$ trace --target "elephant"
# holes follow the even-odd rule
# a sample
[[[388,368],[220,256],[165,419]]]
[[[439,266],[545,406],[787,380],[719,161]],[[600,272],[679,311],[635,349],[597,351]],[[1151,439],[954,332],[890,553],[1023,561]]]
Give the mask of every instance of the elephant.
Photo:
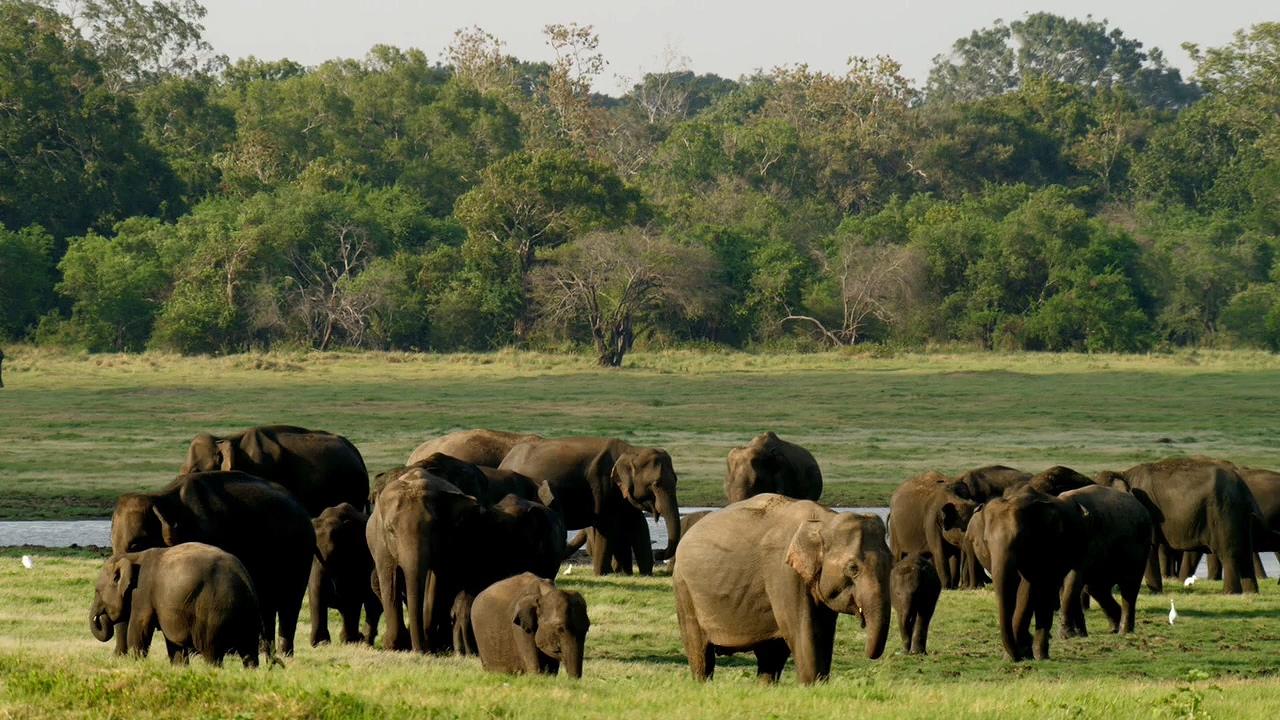
[[[464,591],[456,595],[450,614],[453,631],[453,646],[456,653],[461,656],[473,656],[478,654],[475,637],[474,630],[471,624],[471,610],[475,597]]]
[[[1049,658],[1049,640],[1053,615],[1058,608],[1060,590],[1064,579],[1075,565],[1085,532],[1079,509],[1071,502],[1026,486],[985,504],[981,513],[983,525],[982,546],[975,549],[991,571],[996,596],[1001,640],[1007,657],[1015,662],[1033,657],[1040,660]],[[1034,641],[1029,631],[1033,613],[1036,627]]]
[[[527,673],[558,674],[561,663],[572,678],[582,678],[585,644],[590,625],[585,599],[578,592],[561,590],[550,581],[530,573],[524,573],[494,584],[476,596],[471,608],[471,622],[482,666],[488,671],[514,674]]]
[[[211,545],[193,542],[169,548],[155,548],[112,556],[107,560],[98,578],[90,614],[91,632],[101,642],[111,641],[116,624],[128,624],[128,650],[135,656],[146,657],[156,628],[163,634],[171,664],[186,664],[191,653],[198,653],[211,664],[220,665],[227,654],[239,655],[246,667],[258,667],[262,626],[252,582],[243,564],[235,556]]]
[[[484,467],[498,468],[511,448],[520,443],[542,440],[541,436],[534,434],[525,434],[483,429],[475,429],[451,433],[442,437],[422,442],[410,455],[405,464],[410,465],[437,452],[447,454],[460,460]]]
[[[715,511],[712,510],[705,510],[681,515],[681,529],[682,537],[686,535],[691,528],[711,513]],[[674,566],[675,559],[671,557],[668,561],[671,566]]]
[[[1102,471],[1095,480],[1100,484],[1131,492],[1148,510],[1155,526],[1154,541],[1149,554],[1146,582],[1149,589],[1156,593],[1163,592],[1163,581],[1158,559],[1159,545],[1167,545],[1175,550],[1211,551],[1220,558],[1223,568],[1223,591],[1230,594],[1257,593],[1257,582],[1253,564],[1254,538],[1266,535],[1268,543],[1273,534],[1264,524],[1259,507],[1247,484],[1233,468],[1219,462],[1202,458],[1171,458],[1135,466],[1121,473]]]
[[[985,505],[979,507],[975,510],[965,531],[965,548],[972,552],[974,563],[970,566],[977,575],[977,583],[971,587],[978,588],[985,584],[985,574],[982,569],[991,567],[990,553],[985,541],[985,518],[983,512]]]
[[[968,496],[968,489],[962,484],[936,472],[931,471],[904,482],[891,496],[889,525],[891,550],[895,559],[900,560],[911,552],[929,553],[944,589],[953,589],[959,585],[959,565],[965,529],[977,505]]]
[[[1030,481],[1033,474],[1021,470],[1001,465],[992,465],[969,470],[959,476],[956,481],[965,486],[969,493],[967,497],[980,504],[1000,496],[1007,490]]]
[[[487,480],[485,495],[482,499],[488,504],[496,503],[509,494],[527,500],[548,504],[554,499],[541,491],[543,486],[531,478],[513,471],[484,466],[477,466]]]
[[[1256,532],[1254,540],[1254,560],[1255,574],[1259,580],[1267,577],[1257,553],[1271,551],[1280,561],[1280,545],[1276,531],[1280,531],[1280,473],[1269,470],[1231,465],[1246,483],[1259,507],[1263,524],[1271,533]],[[1183,581],[1193,573],[1199,564],[1202,553],[1189,551],[1183,555],[1181,569],[1176,575]],[[1221,564],[1216,555],[1209,554],[1208,559],[1208,578],[1217,580],[1222,578]]]
[[[776,493],[801,499],[819,500],[823,489],[822,475],[818,464],[810,452],[801,446],[782,440],[772,430],[756,437],[746,445],[732,449],[727,457],[727,472],[724,482],[724,490],[729,504],[762,493]]]
[[[865,655],[874,660],[883,653],[890,624],[890,556],[883,523],[878,516],[835,512],[811,501],[794,499],[776,494],[761,494],[709,514],[695,525],[677,549],[673,581],[677,614],[685,651],[694,679],[709,680],[714,674],[716,655],[752,650],[756,654],[758,678],[767,682],[777,681],[789,656],[794,655],[797,678],[803,685],[827,678],[830,672],[838,613],[860,616],[866,626]]]
[[[661,557],[671,557],[680,542],[679,506],[677,496],[677,478],[670,456],[665,450],[636,447],[616,439],[581,437],[556,440],[541,440],[521,443],[513,447],[499,468],[519,472],[546,486],[551,497],[558,503],[568,529],[595,528],[599,542],[593,543],[593,570],[599,575],[610,573],[615,544],[631,544],[641,574],[652,574],[653,552],[648,543],[647,528],[642,541],[638,529],[646,510],[665,520],[669,539]]]
[[[527,571],[554,578],[565,551],[565,525],[554,509],[509,495],[489,508],[442,478],[421,469],[391,481],[381,493],[366,528],[366,538],[375,563],[380,596],[388,624],[383,647],[421,652],[441,652],[451,646],[453,634],[447,603],[464,591],[475,595],[493,582]],[[406,632],[404,618],[405,611],[409,620]],[[401,609],[402,597],[408,610]]]
[[[2,369],[5,356],[2,350],[0,350],[0,388],[4,388]]]
[[[1090,487],[1095,484],[1092,479],[1068,467],[1062,466],[1053,466],[1035,475],[1027,481],[1026,485],[1046,494],[1057,496],[1071,490]]]
[[[609,552],[611,556],[611,572],[630,575],[634,572],[637,559],[635,547],[652,547],[652,539],[646,519],[639,513],[629,513],[627,517],[628,525],[620,530],[609,545]],[[585,545],[589,557],[595,557],[599,534],[594,528],[588,527],[582,529],[570,540],[566,550],[566,560]],[[652,559],[659,562],[663,560],[661,548],[652,552]],[[684,524],[682,515],[681,532],[683,537]]]
[[[927,654],[927,641],[929,626],[942,589],[941,582],[930,558],[919,553],[911,553],[894,564],[890,574],[891,602],[894,613],[898,616],[899,628],[905,654]]]
[[[342,618],[341,641],[345,643],[363,642],[373,645],[382,608],[371,582],[374,572],[374,563],[364,534],[369,516],[347,502],[327,509],[312,521],[316,536],[316,550],[308,585],[308,598],[311,621],[311,646],[331,642],[328,627],[328,608],[336,608]],[[362,608],[365,615],[364,630],[359,629]]]
[[[279,621],[281,652],[291,656],[297,619],[307,585],[317,541],[309,514],[295,497],[278,484],[235,471],[216,471],[181,475],[163,489],[152,493],[129,493],[119,497],[112,518],[112,547],[114,555],[156,547],[173,546],[186,542],[202,542],[223,549],[240,559],[252,580],[259,607],[264,644],[269,653],[273,650],[277,616]],[[127,639],[119,627],[117,651],[123,653]]]
[[[1150,550],[1153,527],[1150,515],[1142,504],[1130,494],[1104,486],[1093,485],[1061,493],[1060,500],[1077,506],[1083,528],[1082,547],[1074,565],[1065,579],[1061,595],[1063,619],[1062,637],[1087,636],[1083,601],[1084,592],[1095,599],[1108,617],[1113,633],[1130,633],[1134,631],[1136,602]],[[1122,605],[1117,605],[1110,592],[1117,585]]]
[[[191,441],[181,474],[215,471],[240,471],[281,484],[299,500],[313,518],[327,508],[346,502],[363,509],[369,493],[369,477],[362,456],[353,444],[343,436],[292,426],[277,425],[257,427],[223,437],[200,432]]]
[[[489,495],[487,475],[476,465],[441,453],[433,453],[406,466],[401,466],[384,471],[376,475],[370,492],[369,501],[372,505],[383,488],[392,480],[414,471],[424,471],[446,480],[465,493],[482,500]]]

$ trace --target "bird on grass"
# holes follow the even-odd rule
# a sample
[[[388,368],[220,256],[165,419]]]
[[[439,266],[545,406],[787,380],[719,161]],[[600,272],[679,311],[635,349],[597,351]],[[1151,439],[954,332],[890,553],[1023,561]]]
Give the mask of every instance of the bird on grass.
[[[1178,616],[1173,600],[1171,598],[1171,608],[1168,617],[1168,621],[1170,625],[1174,624]]]
[[[22,564],[25,568],[29,570],[33,569],[34,565],[33,558],[29,555],[23,555],[21,559]]]

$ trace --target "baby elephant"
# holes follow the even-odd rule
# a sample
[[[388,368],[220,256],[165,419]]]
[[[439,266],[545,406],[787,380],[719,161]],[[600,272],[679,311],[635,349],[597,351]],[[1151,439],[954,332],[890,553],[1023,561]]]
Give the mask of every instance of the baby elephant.
[[[562,661],[567,673],[576,679],[581,677],[586,635],[589,627],[586,602],[578,592],[560,590],[550,581],[527,572],[494,584],[475,597],[471,609],[471,620],[477,648],[483,667],[490,672],[557,674]]]
[[[450,613],[450,618],[453,629],[453,644],[456,654],[463,656],[473,656],[477,654],[475,635],[471,623],[471,610],[474,599],[472,595],[466,592],[459,592],[456,597]]]
[[[313,646],[331,641],[328,626],[328,608],[337,608],[342,619],[341,640],[346,643],[364,642],[373,645],[382,608],[380,600],[372,588],[374,563],[365,535],[368,516],[347,502],[326,509],[312,521],[316,537],[316,550],[308,587],[308,597],[311,615],[311,642]],[[362,608],[366,619],[362,633],[359,624]]]
[[[893,610],[897,615],[905,653],[910,654],[927,654],[927,640],[929,625],[941,592],[941,583],[931,558],[919,553],[911,553],[895,564],[891,572],[891,590]]]
[[[164,635],[170,662],[184,665],[193,651],[218,666],[227,654],[240,655],[246,667],[257,667],[262,624],[252,583],[241,561],[221,549],[201,543],[185,543],[172,547],[151,549],[114,556],[107,561],[98,578],[90,618],[92,632],[99,641],[111,641],[116,623],[128,622],[128,651],[137,656],[146,656],[156,627]]]

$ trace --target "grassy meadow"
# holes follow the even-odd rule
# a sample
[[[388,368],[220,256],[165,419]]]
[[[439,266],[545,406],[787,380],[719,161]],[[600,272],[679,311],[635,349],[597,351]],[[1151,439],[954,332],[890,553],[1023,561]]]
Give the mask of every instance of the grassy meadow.
[[[374,469],[400,463],[422,439],[462,427],[486,426],[560,434],[604,434],[668,448],[675,459],[684,505],[719,504],[727,449],[768,428],[811,448],[824,467],[828,503],[881,506],[901,479],[930,467],[949,472],[998,461],[1034,470],[1059,462],[1088,472],[1178,453],[1209,453],[1256,465],[1279,466],[1272,441],[1280,390],[1280,358],[1254,353],[1184,353],[1162,356],[1004,355],[987,354],[758,356],[740,353],[636,353],[623,371],[596,369],[588,358],[516,352],[469,356],[280,353],[214,358],[66,354],[15,346],[7,349],[0,403],[0,517],[11,519],[105,517],[118,492],[159,486],[175,473],[191,434],[273,422],[301,423],[349,435]],[[903,656],[895,633],[884,658],[873,663],[861,656],[862,632],[852,618],[841,618],[834,677],[816,688],[797,687],[790,666],[779,688],[757,686],[751,656],[722,658],[715,680],[704,688],[691,681],[680,646],[669,578],[561,577],[562,584],[585,593],[593,622],[583,681],[483,674],[476,660],[392,654],[360,647],[305,647],[282,668],[168,668],[160,641],[147,661],[115,658],[87,632],[87,611],[100,558],[84,551],[0,550],[0,718],[119,717],[357,718],[362,717],[827,717],[960,718],[1275,717],[1280,710],[1280,588],[1269,580],[1258,597],[1222,597],[1212,581],[1141,599],[1137,634],[1123,637],[1103,633],[1099,611],[1090,611],[1093,637],[1052,643],[1053,661],[1012,665],[1001,656],[990,591],[948,592],[939,604],[928,657]],[[1170,598],[1178,603],[1179,622],[1167,623]],[[26,571],[17,558],[33,552],[36,569]]]
[[[669,578],[594,578],[575,573],[559,582],[585,594],[592,619],[583,680],[484,674],[477,659],[417,656],[350,646],[301,647],[285,666],[249,671],[230,661],[221,671],[194,660],[189,668],[169,668],[159,637],[148,659],[113,658],[109,644],[98,644],[88,633],[87,611],[100,558],[68,551],[36,553],[34,570],[24,570],[15,551],[0,552],[0,718],[82,717],[391,718],[736,717],[1037,718],[1272,718],[1280,711],[1276,650],[1280,645],[1280,589],[1269,581],[1257,597],[1223,597],[1218,583],[1202,582],[1164,597],[1142,596],[1136,634],[1122,637],[1103,632],[1100,611],[1089,611],[1093,636],[1051,643],[1052,661],[1013,665],[1002,659],[995,627],[995,601],[989,591],[950,591],[943,596],[932,628],[929,657],[905,656],[895,632],[882,659],[872,662],[861,655],[863,634],[852,617],[840,618],[833,679],[815,687],[799,687],[789,666],[777,688],[757,685],[752,656],[721,657],[715,679],[704,687],[691,680],[680,646]],[[1174,626],[1167,623],[1169,596],[1176,601],[1180,618]],[[304,620],[298,638],[308,637]]]
[[[725,456],[730,448],[769,428],[811,449],[825,470],[825,501],[839,505],[884,505],[898,482],[927,468],[950,472],[998,461],[1034,471],[1059,462],[1089,473],[1178,453],[1208,453],[1259,466],[1280,466],[1274,440],[1280,396],[1280,358],[1265,353],[1231,352],[1136,356],[1029,354],[907,354],[884,357],[851,353],[780,356],[684,351],[633,354],[622,371],[596,368],[590,358],[522,352],[447,356],[392,353],[283,353],[207,358],[154,355],[75,355],[11,346],[3,369],[7,386],[0,393],[0,519],[107,517],[118,493],[157,487],[176,473],[190,438],[199,431],[228,431],[263,423],[294,423],[342,433],[358,444],[372,472],[401,463],[420,441],[457,428],[492,427],[553,435],[600,434],[667,448],[674,457],[683,505],[721,505]]]

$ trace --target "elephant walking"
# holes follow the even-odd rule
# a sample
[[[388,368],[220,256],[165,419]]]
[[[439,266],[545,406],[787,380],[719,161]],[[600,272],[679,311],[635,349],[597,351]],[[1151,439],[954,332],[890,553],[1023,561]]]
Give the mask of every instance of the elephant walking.
[[[313,646],[331,641],[328,626],[328,608],[336,608],[342,619],[341,641],[345,643],[363,642],[373,646],[382,609],[379,598],[372,588],[374,565],[365,534],[368,516],[347,502],[326,510],[313,520],[316,536],[316,553],[308,585],[308,598],[311,620],[311,642]],[[363,632],[359,629],[362,609],[366,618]]]
[[[1081,550],[1073,567],[1065,580],[1061,595],[1063,618],[1062,638],[1087,635],[1083,601],[1085,594],[1097,601],[1109,620],[1113,634],[1134,632],[1136,603],[1147,561],[1153,529],[1150,515],[1139,501],[1130,494],[1102,486],[1094,485],[1062,493],[1059,499],[1077,506],[1084,533]],[[1117,604],[1111,594],[1112,587],[1118,587],[1121,603]]]
[[[641,574],[652,574],[654,552],[648,543],[647,527],[643,535],[637,531],[646,510],[665,520],[669,541],[661,557],[671,557],[680,542],[680,526],[676,476],[669,453],[660,449],[636,447],[620,440],[585,437],[525,442],[514,446],[502,462],[500,469],[518,472],[543,484],[549,493],[547,500],[557,502],[568,529],[595,528],[596,534],[592,544],[594,572],[599,575],[610,573],[615,555],[614,545],[630,543]]]
[[[886,642],[890,624],[890,557],[883,523],[877,516],[835,512],[813,502],[764,493],[702,517],[677,549],[673,583],[683,644],[694,679],[707,680],[714,675],[715,655],[752,650],[756,654],[759,678],[776,682],[789,656],[794,656],[798,680],[805,685],[826,678],[830,672],[838,613],[860,616],[866,624],[866,656],[880,658]]]
[[[1258,505],[1248,486],[1232,466],[1205,458],[1174,458],[1136,466],[1121,473],[1105,471],[1097,477],[1098,483],[1131,492],[1148,510],[1155,526],[1154,541],[1150,550],[1146,581],[1152,592],[1163,592],[1163,582],[1158,560],[1158,546],[1165,544],[1177,551],[1208,550],[1218,556],[1223,565],[1223,592],[1232,594],[1258,592],[1253,562],[1255,534],[1273,535],[1264,525]]]
[[[929,553],[944,589],[953,589],[959,585],[959,562],[964,544],[965,530],[977,506],[968,496],[968,489],[961,483],[932,471],[906,481],[892,494],[890,502],[890,548],[895,560],[899,560],[911,553]]]

